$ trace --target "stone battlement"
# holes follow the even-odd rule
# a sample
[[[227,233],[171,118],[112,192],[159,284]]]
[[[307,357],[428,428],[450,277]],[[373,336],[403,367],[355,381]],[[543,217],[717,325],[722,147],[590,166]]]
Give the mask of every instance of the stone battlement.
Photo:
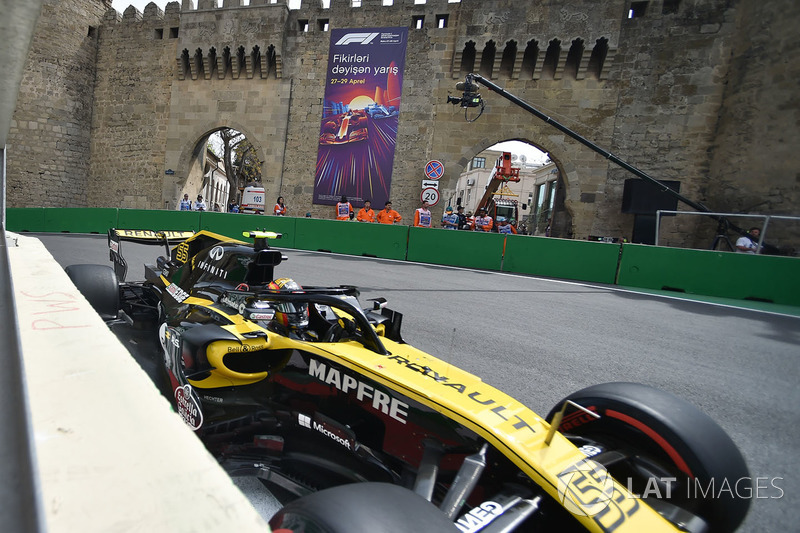
[[[182,0],[182,2],[169,2],[163,12],[155,3],[147,4],[143,14],[131,5],[126,8],[121,16],[110,13],[106,15],[109,21],[124,22],[128,21],[137,22],[144,20],[158,20],[175,14],[206,11],[219,11],[233,9],[248,9],[270,7],[289,9],[289,0],[251,0],[246,6],[243,0],[224,0],[221,6],[214,0]],[[312,12],[339,11],[343,9],[366,9],[379,8],[388,12],[392,10],[406,10],[410,7],[414,9],[435,9],[439,12],[452,12],[460,8],[461,2],[450,2],[446,0],[428,0],[423,4],[418,4],[413,0],[396,0],[390,5],[384,5],[382,0],[329,0],[326,7],[321,0],[300,0],[300,4],[297,8],[292,10],[302,14]],[[117,12],[112,9],[108,11]]]

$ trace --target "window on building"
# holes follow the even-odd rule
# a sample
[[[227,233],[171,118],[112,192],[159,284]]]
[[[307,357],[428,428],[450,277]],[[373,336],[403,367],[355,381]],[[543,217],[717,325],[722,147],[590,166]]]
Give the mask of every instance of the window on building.
[[[553,211],[555,203],[555,198],[558,184],[557,180],[553,180],[555,181],[548,182],[549,187],[548,194],[548,200],[547,207],[549,212]]]
[[[582,60],[585,47],[582,39],[578,38],[578,39],[573,40],[566,59],[564,72],[573,78],[577,79],[581,61]]]
[[[460,67],[460,73],[462,76],[473,72],[476,55],[475,43],[472,41],[470,41],[465,44],[462,56]]]
[[[485,168],[486,161],[486,157],[474,157],[472,163],[472,168],[474,169],[481,168]]]
[[[436,24],[437,28],[442,29],[447,27],[448,20],[448,16],[449,15],[446,14],[442,15],[436,15]]]
[[[169,38],[178,38],[179,30],[178,32],[179,28],[177,27],[171,27],[169,33]]]
[[[629,10],[628,17],[630,19],[644,17],[646,12],[647,7],[649,2],[645,1],[635,1],[637,2],[632,2]]]
[[[520,79],[531,79],[535,71],[539,51],[538,46],[538,41],[532,40],[527,42],[523,56],[520,74]]]
[[[318,22],[318,27],[319,31],[326,32],[329,30],[329,20],[327,19],[319,19]]]
[[[494,67],[496,52],[496,45],[494,41],[490,39],[485,46],[481,56],[480,70],[480,74],[486,78],[491,78]]]
[[[608,53],[608,38],[599,38],[596,42],[589,60],[587,71],[588,74],[593,76],[599,80],[602,76],[604,63]]]
[[[163,38],[164,32],[163,28],[157,28],[156,30],[155,28],[154,38],[157,40],[162,40]]]
[[[412,17],[413,23],[413,27],[418,30],[423,28],[424,20],[424,16],[414,16]]]
[[[677,14],[679,10],[680,4],[680,0],[664,0],[662,7],[662,14],[666,15],[671,14]]]
[[[557,39],[553,39],[549,44],[546,52],[541,75],[542,79],[554,79],[561,52],[561,42]]]
[[[309,28],[309,21],[305,19],[299,19],[298,22],[299,30],[302,32],[308,32]]]
[[[517,52],[517,41],[511,40],[507,42],[502,55],[500,70],[500,76],[509,78],[512,77],[514,65],[516,60]]]

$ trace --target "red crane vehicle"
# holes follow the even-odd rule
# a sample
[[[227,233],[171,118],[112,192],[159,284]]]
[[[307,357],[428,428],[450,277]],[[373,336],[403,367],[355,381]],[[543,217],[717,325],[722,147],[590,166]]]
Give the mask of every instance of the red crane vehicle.
[[[515,224],[518,219],[518,201],[512,197],[519,196],[509,189],[508,182],[520,182],[519,172],[520,168],[511,166],[511,152],[503,152],[497,160],[485,192],[477,206],[476,213],[483,208],[487,209],[487,213],[496,222],[491,231],[497,231],[497,225],[498,217],[503,217],[510,222],[513,218]]]

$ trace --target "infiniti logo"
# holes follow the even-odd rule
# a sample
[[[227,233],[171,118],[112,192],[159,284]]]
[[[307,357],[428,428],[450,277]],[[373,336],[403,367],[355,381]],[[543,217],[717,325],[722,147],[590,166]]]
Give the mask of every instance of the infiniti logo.
[[[210,258],[216,261],[221,260],[224,254],[223,248],[219,246],[216,246],[210,250],[209,255]]]

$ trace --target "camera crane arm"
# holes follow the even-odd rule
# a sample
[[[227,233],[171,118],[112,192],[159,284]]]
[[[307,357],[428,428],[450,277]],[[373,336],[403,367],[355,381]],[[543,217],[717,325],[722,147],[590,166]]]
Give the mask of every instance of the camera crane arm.
[[[448,97],[448,103],[459,104],[463,107],[476,107],[482,104],[482,99],[477,92],[478,88],[477,82],[503,97],[586,146],[597,153],[638,177],[654,185],[664,192],[674,197],[679,201],[695,209],[720,222],[724,222],[731,230],[744,236],[750,236],[747,231],[731,223],[726,218],[711,214],[711,210],[703,204],[692,200],[671,189],[663,183],[604,149],[545,114],[528,103],[478,74],[472,73],[466,75],[465,82],[456,84],[457,90],[463,90],[463,98]]]

